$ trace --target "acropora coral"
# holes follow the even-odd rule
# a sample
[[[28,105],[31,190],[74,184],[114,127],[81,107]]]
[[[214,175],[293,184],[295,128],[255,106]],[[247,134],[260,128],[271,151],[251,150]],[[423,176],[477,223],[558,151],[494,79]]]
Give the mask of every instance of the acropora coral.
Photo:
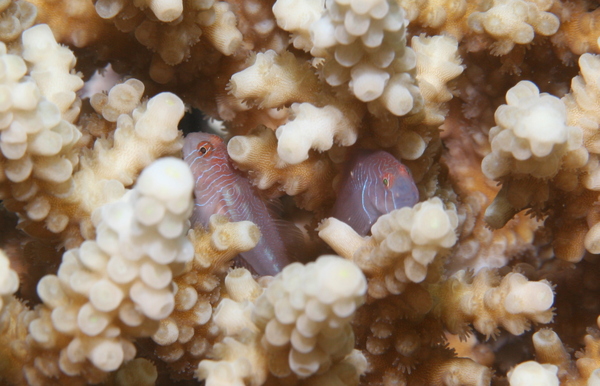
[[[0,0],[0,383],[10,385],[326,385],[528,385],[600,386],[600,184],[600,6],[589,0]],[[183,150],[184,136],[197,131],[218,133],[220,164],[196,162],[212,148],[196,143]],[[291,253],[276,266],[264,246],[277,238]],[[192,214],[211,188],[218,189],[215,207],[202,207],[202,222]],[[205,169],[226,165],[232,180],[226,184],[213,183],[226,174]],[[390,161],[365,163],[365,153]],[[245,213],[260,204],[261,213]]]

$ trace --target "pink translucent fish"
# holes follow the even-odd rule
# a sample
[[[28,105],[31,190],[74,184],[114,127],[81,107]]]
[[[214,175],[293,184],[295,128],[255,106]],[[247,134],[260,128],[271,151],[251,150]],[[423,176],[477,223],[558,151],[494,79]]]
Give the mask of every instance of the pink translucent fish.
[[[339,186],[339,193],[333,209],[332,216],[348,224],[358,233],[363,236],[368,234],[373,223],[382,215],[403,207],[415,205],[419,200],[418,190],[408,168],[390,154],[384,151],[375,151],[361,150],[355,154],[345,170]]]
[[[274,275],[279,272],[292,261],[289,257],[276,220],[273,219],[265,201],[259,196],[249,181],[234,168],[228,155],[224,141],[219,136],[203,133],[191,133],[186,136],[183,149],[184,158],[190,167],[196,181],[195,186],[195,206],[192,222],[207,227],[210,216],[214,214],[223,214],[232,221],[251,221],[259,227],[262,236],[256,247],[240,255],[259,275]]]

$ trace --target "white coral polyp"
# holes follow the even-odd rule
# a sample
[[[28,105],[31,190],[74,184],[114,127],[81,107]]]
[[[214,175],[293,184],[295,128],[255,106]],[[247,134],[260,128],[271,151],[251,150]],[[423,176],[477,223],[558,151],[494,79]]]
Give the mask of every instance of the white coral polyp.
[[[179,97],[169,92],[163,92],[155,96],[149,100],[145,111],[137,117],[140,117],[135,123],[135,129],[137,133],[147,136],[156,137],[165,142],[172,141],[180,134],[177,130],[177,126],[185,110],[185,106]]]
[[[92,348],[88,355],[91,361],[99,368],[104,371],[113,371],[119,368],[123,361],[124,357],[124,353],[120,343],[112,340],[104,340]]]
[[[531,108],[527,114],[515,125],[514,132],[517,137],[528,139],[533,154],[538,157],[543,157],[548,155],[552,150],[554,145],[565,143],[568,138],[568,129],[565,125],[566,115],[564,106],[557,98],[546,95],[540,98],[540,102]]]
[[[493,151],[485,157],[482,163],[482,169],[488,178],[497,179],[508,174],[528,174],[537,178],[553,178],[563,166],[563,159],[568,153],[583,147],[583,134],[581,128],[567,125],[567,114],[564,102],[556,97],[545,93],[540,94],[538,88],[530,81],[521,81],[507,92],[506,96],[507,104],[501,106],[496,110],[495,117],[497,126],[490,130],[490,139]],[[576,167],[581,165],[570,165]]]
[[[557,375],[558,371],[558,367],[551,364],[543,364],[533,361],[528,361],[520,364],[508,372],[508,378],[510,386],[558,386],[560,383]]]
[[[434,199],[415,205],[414,211],[412,227],[410,231],[410,236],[414,243],[421,245],[438,245],[444,248],[450,248],[456,241],[456,235],[454,231],[458,224],[458,218],[453,212],[445,210],[442,202],[438,199]]]
[[[513,314],[528,313],[535,313],[547,311],[552,306],[554,299],[553,291],[551,285],[547,282],[542,281],[536,282],[529,282],[526,277],[519,275],[513,275],[509,277],[509,291],[504,301],[504,308],[509,312]]]
[[[0,313],[2,310],[4,305],[8,303],[11,299],[11,295],[15,293],[19,287],[19,278],[17,274],[10,266],[10,262],[4,251],[0,249]]]
[[[278,53],[273,50],[268,50],[263,53],[257,53],[253,58],[253,62],[246,68],[236,73],[232,76],[229,84],[230,92],[234,97],[248,105],[256,105],[260,108],[279,108],[294,101],[306,99],[306,93],[314,92],[317,80],[312,71],[303,61],[299,61],[293,54],[287,51]]]
[[[309,0],[305,1],[289,0],[277,0],[272,9],[278,25],[283,29],[292,33],[292,42],[295,48],[310,51],[312,44],[310,37],[310,29],[312,24],[319,20],[321,16],[325,11],[324,5],[322,0]],[[320,36],[324,37],[333,36],[333,31],[329,34]]]
[[[158,19],[164,22],[170,22],[178,18],[182,14],[183,10],[183,5],[182,0],[147,0],[147,3],[151,9]]]
[[[190,173],[189,168],[185,168],[173,158],[165,158],[160,162],[156,162],[147,167],[138,180],[137,185],[137,189],[143,194],[154,198],[167,205],[171,200],[176,201],[181,199],[185,200],[194,187],[194,181],[190,178]]]
[[[360,100],[366,102],[372,101],[380,97],[383,93],[390,75],[386,72],[364,63],[363,65],[352,67],[351,74],[352,79],[349,84],[355,96]]]
[[[510,127],[516,137],[524,139],[528,142],[532,154],[538,157],[546,157],[552,150],[554,145],[565,144],[569,138],[569,128],[566,124],[566,107],[560,99],[545,93],[540,95],[536,86],[528,81],[521,81],[507,92],[507,105],[501,106],[497,111],[495,117],[498,124],[504,127]]]
[[[357,269],[356,265],[349,261],[332,258],[323,258],[319,268],[317,281],[320,285],[318,289],[318,294],[319,300],[327,304],[332,304],[347,295],[344,294],[364,293],[365,289],[365,285],[364,276],[361,271]]]

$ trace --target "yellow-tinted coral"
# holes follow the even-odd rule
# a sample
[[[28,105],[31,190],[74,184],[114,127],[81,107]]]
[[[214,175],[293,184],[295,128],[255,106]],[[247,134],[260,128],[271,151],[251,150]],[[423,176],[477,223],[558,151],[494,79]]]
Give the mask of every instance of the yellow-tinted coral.
[[[296,102],[310,102],[315,100],[319,87],[316,76],[307,62],[298,61],[289,51],[279,54],[272,50],[262,53],[258,53],[252,60],[249,67],[233,75],[230,81],[231,94],[237,98],[249,104],[257,104],[259,108],[278,108]]]
[[[84,47],[98,42],[104,35],[113,33],[107,25],[97,13],[93,3],[90,1],[80,0],[58,1],[49,1],[35,0],[30,2],[38,8],[38,22],[45,23],[50,25],[56,38],[59,42],[73,45],[77,47]]]
[[[498,41],[492,45],[492,53],[496,55],[503,55],[507,53],[517,44],[528,44],[533,40],[535,33],[546,36],[553,35],[558,29],[560,23],[558,17],[548,11],[552,4],[552,0],[493,0],[483,11],[470,14],[468,19],[470,27],[476,32],[481,33],[485,31]]]
[[[460,64],[460,60],[457,55],[458,45],[456,41],[450,37],[440,36],[428,37],[422,36],[416,37],[416,36],[411,39],[412,46],[417,56],[416,77],[419,88],[425,102],[424,110],[426,116],[423,123],[432,125],[441,124],[444,119],[446,114],[441,105],[452,98],[452,94],[447,83],[462,74],[463,68]]]
[[[27,1],[3,1],[0,5],[0,9],[2,20],[3,20],[0,26],[0,40],[5,43],[11,42],[19,38],[22,32],[34,24],[38,13],[37,8]]]
[[[165,63],[172,65],[178,64],[189,57],[191,47],[198,42],[202,33],[202,28],[214,23],[216,19],[213,0],[195,2],[178,0],[129,2],[110,0],[97,0],[95,4],[96,12],[104,19],[112,19],[118,29],[128,32],[135,31],[135,36],[139,42],[153,51],[157,52]],[[147,18],[142,10],[148,8],[154,16]]]
[[[470,331],[467,324],[472,323],[475,329],[488,337],[498,335],[500,325],[513,334],[518,335],[529,329],[532,321],[536,323],[549,323],[552,319],[553,315],[551,307],[554,299],[552,288],[548,281],[530,282],[524,275],[517,273],[511,273],[501,279],[494,270],[484,269],[474,275],[465,271],[460,271],[432,288],[432,294],[436,303],[433,310],[435,314],[440,316],[448,330],[452,333],[463,335],[468,335]]]

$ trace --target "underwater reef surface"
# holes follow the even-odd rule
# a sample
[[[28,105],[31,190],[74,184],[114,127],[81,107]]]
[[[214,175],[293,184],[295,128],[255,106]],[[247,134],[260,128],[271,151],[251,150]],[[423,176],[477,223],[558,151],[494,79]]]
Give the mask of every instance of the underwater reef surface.
[[[591,0],[315,0],[239,1],[187,0],[0,0],[0,383],[12,385],[153,384],[264,385],[600,385],[599,279],[600,207],[600,7]],[[217,133],[224,139],[194,141],[197,131]],[[220,163],[213,161],[217,142]]]

